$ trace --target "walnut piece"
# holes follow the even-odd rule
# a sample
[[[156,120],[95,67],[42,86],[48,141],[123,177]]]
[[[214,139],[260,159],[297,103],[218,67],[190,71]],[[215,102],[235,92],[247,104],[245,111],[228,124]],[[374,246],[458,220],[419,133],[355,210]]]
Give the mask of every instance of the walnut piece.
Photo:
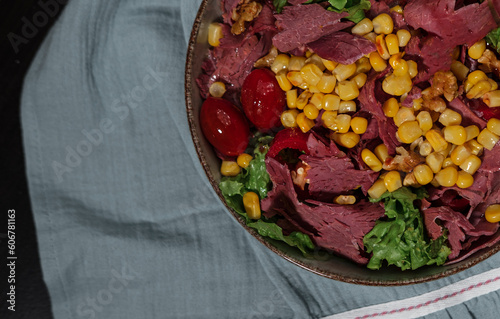
[[[255,1],[246,0],[242,0],[235,10],[233,11],[232,18],[235,22],[232,26],[231,30],[232,34],[237,35],[242,34],[245,30],[245,22],[249,22],[256,18],[260,13],[262,9],[262,5]]]
[[[310,168],[310,166],[306,163],[302,161],[298,163],[295,169],[296,170],[292,170],[291,173],[292,180],[295,185],[299,186],[301,190],[305,190],[305,184],[310,182],[308,181],[311,181],[305,177],[307,177],[307,172]]]
[[[395,170],[404,172],[408,173],[412,171],[414,167],[415,167],[426,160],[417,153],[413,151],[409,151],[402,147],[397,147],[395,151],[399,154],[392,158],[387,158],[383,165],[383,169],[388,171]]]
[[[457,79],[454,74],[450,71],[439,71],[434,74],[432,82],[432,86],[434,90],[435,90],[441,94],[443,94],[446,99],[450,102],[458,96],[458,86]]]
[[[494,52],[488,49],[486,49],[483,54],[478,60],[478,62],[482,64],[479,67],[483,72],[488,73],[494,73],[496,77],[500,77],[500,62],[497,58]]]
[[[276,47],[272,46],[268,54],[265,56],[261,58],[254,63],[254,68],[270,68],[278,54],[278,51]]]

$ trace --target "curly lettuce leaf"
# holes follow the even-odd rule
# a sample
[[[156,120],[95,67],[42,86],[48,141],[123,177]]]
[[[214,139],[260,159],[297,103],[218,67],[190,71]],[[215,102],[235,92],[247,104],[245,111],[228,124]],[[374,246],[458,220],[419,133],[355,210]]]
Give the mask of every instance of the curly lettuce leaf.
[[[498,28],[493,30],[488,33],[485,38],[486,42],[489,44],[499,52],[500,52],[500,27]]]
[[[279,13],[280,13],[285,5],[287,5],[287,0],[273,0],[273,4],[275,8],[275,10]]]
[[[331,6],[327,10],[338,12],[339,13],[344,12],[348,12],[349,15],[345,18],[355,23],[359,22],[365,18],[365,10],[369,10],[371,8],[371,4],[369,0],[328,0]]]

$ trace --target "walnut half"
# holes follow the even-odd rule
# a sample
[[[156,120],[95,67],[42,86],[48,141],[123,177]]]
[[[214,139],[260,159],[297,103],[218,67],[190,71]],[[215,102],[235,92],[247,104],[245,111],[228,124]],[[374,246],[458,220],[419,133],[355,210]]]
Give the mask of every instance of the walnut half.
[[[262,5],[255,1],[246,0],[242,0],[235,10],[233,11],[232,18],[235,22],[232,26],[231,30],[232,34],[237,35],[242,34],[245,30],[245,22],[249,22],[255,19],[260,13],[262,9]]]

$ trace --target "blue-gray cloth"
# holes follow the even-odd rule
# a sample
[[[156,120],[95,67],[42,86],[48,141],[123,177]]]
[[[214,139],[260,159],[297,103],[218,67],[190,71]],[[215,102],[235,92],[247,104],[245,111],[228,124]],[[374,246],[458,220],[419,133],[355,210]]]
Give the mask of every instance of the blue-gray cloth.
[[[22,123],[30,193],[37,231],[44,278],[49,290],[56,319],[85,318],[318,318],[356,308],[422,294],[500,265],[500,253],[464,272],[433,282],[395,288],[358,286],[324,278],[295,266],[269,251],[241,227],[219,201],[207,180],[195,153],[186,118],[183,85],[187,43],[200,0],[72,0],[67,6],[40,49],[26,79],[22,99]],[[427,318],[496,318],[500,295],[497,291],[427,316]]]

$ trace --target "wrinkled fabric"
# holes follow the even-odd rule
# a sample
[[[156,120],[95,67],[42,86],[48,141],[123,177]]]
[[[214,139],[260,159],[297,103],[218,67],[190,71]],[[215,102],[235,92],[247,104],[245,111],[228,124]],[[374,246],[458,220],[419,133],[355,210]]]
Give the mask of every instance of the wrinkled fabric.
[[[188,40],[200,0],[96,0],[70,1],[41,47],[26,78],[22,98],[22,123],[28,180],[40,251],[44,279],[49,290],[55,319],[82,318],[133,319],[142,318],[318,318],[366,306],[419,295],[496,267],[500,264],[500,255],[491,257],[473,268],[440,280],[404,287],[370,287],[353,285],[324,278],[295,266],[268,250],[242,228],[222,205],[208,183],[193,147],[186,118],[183,87],[185,58]],[[497,291],[430,315],[429,318],[495,318],[500,295]]]

